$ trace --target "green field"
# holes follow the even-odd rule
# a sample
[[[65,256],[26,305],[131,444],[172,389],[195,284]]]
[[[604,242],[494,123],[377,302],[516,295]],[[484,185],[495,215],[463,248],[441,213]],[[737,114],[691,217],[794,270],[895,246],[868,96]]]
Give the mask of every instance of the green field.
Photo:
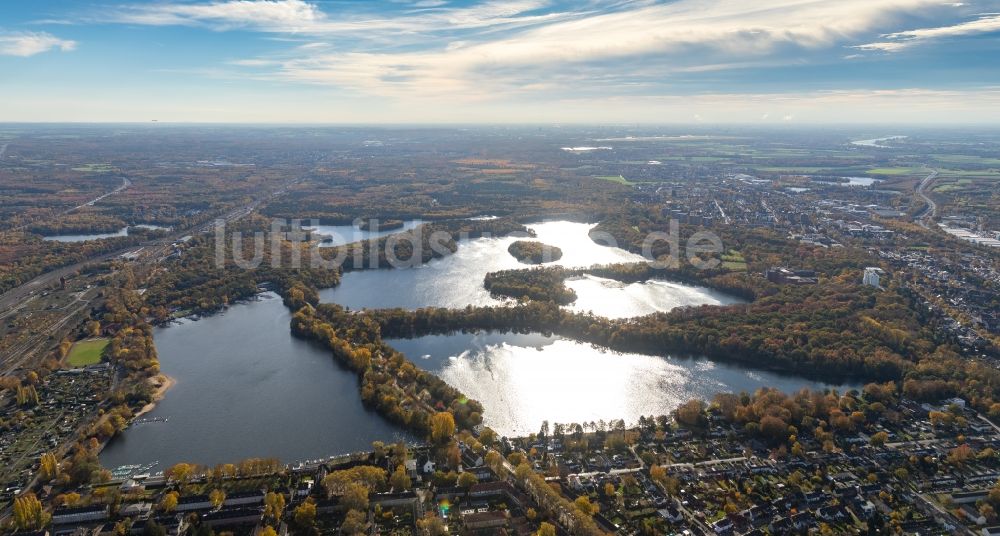
[[[926,175],[930,171],[920,167],[888,167],[886,168],[875,168],[867,170],[867,174],[872,175],[909,175],[922,173]]]
[[[933,158],[937,161],[942,163],[963,164],[985,165],[987,166],[996,165],[1000,165],[1000,159],[996,158],[988,158],[976,156],[964,155],[935,155]]]
[[[619,175],[620,176],[596,176],[595,178],[612,182],[614,182],[625,185],[630,186],[634,185],[635,183],[627,180],[623,176]]]
[[[73,345],[67,358],[67,364],[73,367],[83,367],[99,363],[105,348],[109,343],[109,339],[90,339],[78,342]]]
[[[830,168],[821,167],[799,166],[759,166],[754,168],[758,170],[758,171],[776,173],[785,173],[792,174],[799,173],[806,174],[829,170]]]
[[[748,267],[745,259],[740,252],[730,250],[727,254],[721,256],[722,263],[721,266],[729,270],[734,271],[743,272],[747,271]]]
[[[965,177],[989,179],[1000,177],[1000,170],[990,168],[992,169],[980,170],[966,170],[944,169],[939,170],[941,177]]]

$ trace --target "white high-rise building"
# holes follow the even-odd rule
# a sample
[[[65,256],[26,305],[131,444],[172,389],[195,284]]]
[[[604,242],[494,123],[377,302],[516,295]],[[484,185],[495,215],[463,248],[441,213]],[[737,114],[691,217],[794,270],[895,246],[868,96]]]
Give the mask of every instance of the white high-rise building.
[[[863,280],[863,284],[869,286],[880,288],[880,276],[883,272],[882,268],[874,267],[866,267],[864,271]]]

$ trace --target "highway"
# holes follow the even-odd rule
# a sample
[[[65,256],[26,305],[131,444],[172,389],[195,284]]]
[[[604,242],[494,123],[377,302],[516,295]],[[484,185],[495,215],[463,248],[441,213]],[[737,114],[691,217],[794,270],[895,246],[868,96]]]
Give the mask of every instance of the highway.
[[[87,206],[92,206],[98,202],[110,196],[118,193],[128,188],[133,183],[127,178],[123,177],[121,185],[113,190],[102,194],[82,204],[64,210],[57,215],[59,216],[63,216]],[[28,224],[24,224],[10,229],[13,231],[19,231],[25,229]]]
[[[74,207],[66,211],[64,214],[74,211],[87,206],[92,206],[96,203],[110,196],[125,190],[132,184],[128,178],[122,177],[122,185],[111,191],[103,194],[83,204]]]
[[[928,228],[928,221],[933,221],[937,214],[937,205],[926,193],[926,188],[938,175],[938,170],[931,170],[931,173],[920,182],[915,192],[925,201],[927,206],[917,217],[918,223],[925,228]]]

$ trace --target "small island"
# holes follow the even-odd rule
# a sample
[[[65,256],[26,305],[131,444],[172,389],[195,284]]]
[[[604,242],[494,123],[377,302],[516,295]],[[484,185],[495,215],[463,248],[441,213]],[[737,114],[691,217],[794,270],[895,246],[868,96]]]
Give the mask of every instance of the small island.
[[[364,219],[359,225],[360,230],[365,231],[372,231],[376,230],[383,231],[388,231],[402,229],[405,224],[403,220],[395,219],[380,220],[376,219]]]
[[[508,247],[508,252],[520,262],[526,264],[540,264],[544,262],[550,262],[559,260],[562,256],[562,251],[560,248],[535,241],[516,241]]]

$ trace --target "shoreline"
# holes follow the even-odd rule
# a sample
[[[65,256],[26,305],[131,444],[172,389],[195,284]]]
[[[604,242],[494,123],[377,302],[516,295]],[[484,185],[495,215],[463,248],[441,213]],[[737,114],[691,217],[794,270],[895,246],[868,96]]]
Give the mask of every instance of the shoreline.
[[[159,385],[156,389],[151,401],[144,406],[137,412],[133,416],[133,420],[138,418],[148,413],[154,409],[159,401],[165,396],[166,392],[176,384],[176,379],[165,374],[161,373],[154,377],[160,381]]]

